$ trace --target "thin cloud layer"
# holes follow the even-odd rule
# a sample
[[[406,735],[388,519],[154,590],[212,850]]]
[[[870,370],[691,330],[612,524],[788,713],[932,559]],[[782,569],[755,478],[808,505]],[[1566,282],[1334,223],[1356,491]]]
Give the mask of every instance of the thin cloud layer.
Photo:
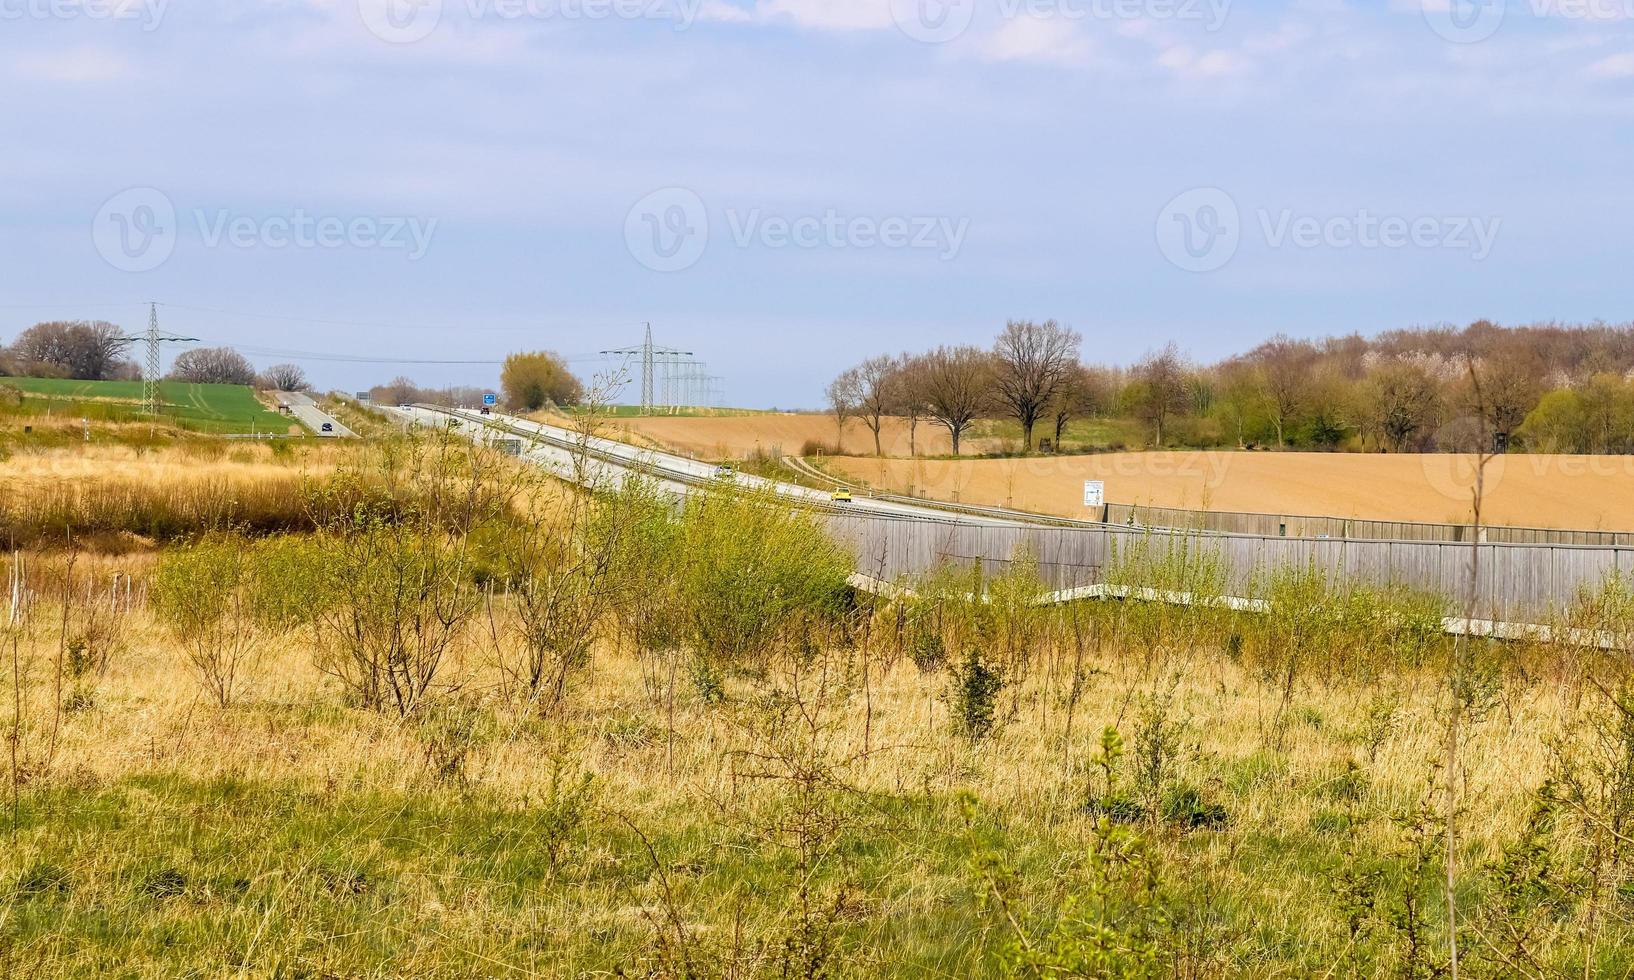
[[[0,113],[11,146],[0,158],[0,269],[13,318],[0,337],[45,316],[85,315],[104,302],[140,318],[142,299],[365,322],[443,320],[469,345],[494,354],[532,324],[551,325],[540,342],[568,351],[604,349],[604,323],[659,322],[708,354],[741,404],[815,404],[828,368],[854,360],[855,347],[985,339],[1009,315],[1055,316],[1101,338],[1100,357],[1137,357],[1153,338],[1175,338],[1207,357],[1284,330],[1302,335],[1446,320],[1620,317],[1630,299],[1603,243],[1623,236],[1634,70],[1634,24],[1619,5],[1512,1],[1487,36],[1459,34],[1448,4],[1222,0],[279,0],[190,5],[130,2],[118,20],[45,5],[0,30],[0,63],[10,83]],[[411,220],[438,231],[419,259],[381,251],[208,246],[196,232],[239,217],[257,228],[299,213],[355,221]],[[176,208],[181,233],[167,262],[141,274],[109,265],[90,233],[93,219],[116,194],[155,188]],[[1388,249],[1265,237],[1286,220],[1366,227],[1381,217],[1501,228],[1479,261],[1454,249]],[[1243,224],[1231,261],[1205,274],[1180,269],[1164,252],[1166,207],[1188,191],[1224,192]],[[709,234],[686,269],[662,274],[643,264],[629,236],[676,232],[696,217]],[[313,330],[303,344],[437,354],[434,339]],[[178,323],[222,343],[254,332],[250,320]],[[891,245],[901,228],[959,229],[924,248]],[[349,385],[348,368],[314,367],[319,383]],[[638,201],[685,201],[644,217]]]

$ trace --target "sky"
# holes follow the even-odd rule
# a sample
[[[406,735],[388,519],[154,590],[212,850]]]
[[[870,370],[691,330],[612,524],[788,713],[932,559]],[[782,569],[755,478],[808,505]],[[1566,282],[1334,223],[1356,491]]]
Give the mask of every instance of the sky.
[[[295,359],[322,388],[360,389],[403,373],[425,384],[492,385],[507,351],[555,349],[590,381],[618,367],[597,352],[637,344],[650,321],[656,342],[694,352],[719,379],[728,405],[815,408],[834,373],[870,355],[956,343],[988,344],[1008,319],[1055,319],[1083,333],[1086,359],[1127,364],[1172,340],[1202,362],[1246,349],[1272,335],[1321,336],[1444,323],[1627,320],[1634,290],[1626,253],[1634,192],[1634,0],[358,0],[0,0],[0,342],[40,319],[107,319],[139,332],[155,300],[165,330],[243,349],[259,366]]]

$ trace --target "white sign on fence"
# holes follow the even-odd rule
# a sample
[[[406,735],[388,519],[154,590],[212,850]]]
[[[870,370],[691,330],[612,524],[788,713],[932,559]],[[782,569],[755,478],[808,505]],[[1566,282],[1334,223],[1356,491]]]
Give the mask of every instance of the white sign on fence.
[[[1084,507],[1089,508],[1103,507],[1105,500],[1105,486],[1104,481],[1084,481]]]

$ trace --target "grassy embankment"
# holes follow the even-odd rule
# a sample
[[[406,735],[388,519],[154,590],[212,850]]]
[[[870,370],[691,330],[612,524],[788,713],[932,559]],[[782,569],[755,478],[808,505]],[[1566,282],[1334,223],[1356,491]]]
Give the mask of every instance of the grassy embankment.
[[[143,383],[139,381],[80,381],[60,379],[0,378],[0,416],[9,426],[20,421],[89,420],[94,423],[125,423],[150,425],[155,421],[142,414]],[[300,433],[298,424],[263,405],[248,386],[166,382],[161,385],[161,423],[181,430],[206,433]],[[21,392],[21,398],[3,396],[7,388]]]

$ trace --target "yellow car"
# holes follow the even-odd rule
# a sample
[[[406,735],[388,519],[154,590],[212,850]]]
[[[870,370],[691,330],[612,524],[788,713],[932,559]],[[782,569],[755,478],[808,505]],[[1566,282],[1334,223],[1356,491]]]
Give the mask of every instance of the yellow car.
[[[831,495],[832,501],[836,503],[851,503],[853,499],[852,491],[843,488],[834,490]]]

